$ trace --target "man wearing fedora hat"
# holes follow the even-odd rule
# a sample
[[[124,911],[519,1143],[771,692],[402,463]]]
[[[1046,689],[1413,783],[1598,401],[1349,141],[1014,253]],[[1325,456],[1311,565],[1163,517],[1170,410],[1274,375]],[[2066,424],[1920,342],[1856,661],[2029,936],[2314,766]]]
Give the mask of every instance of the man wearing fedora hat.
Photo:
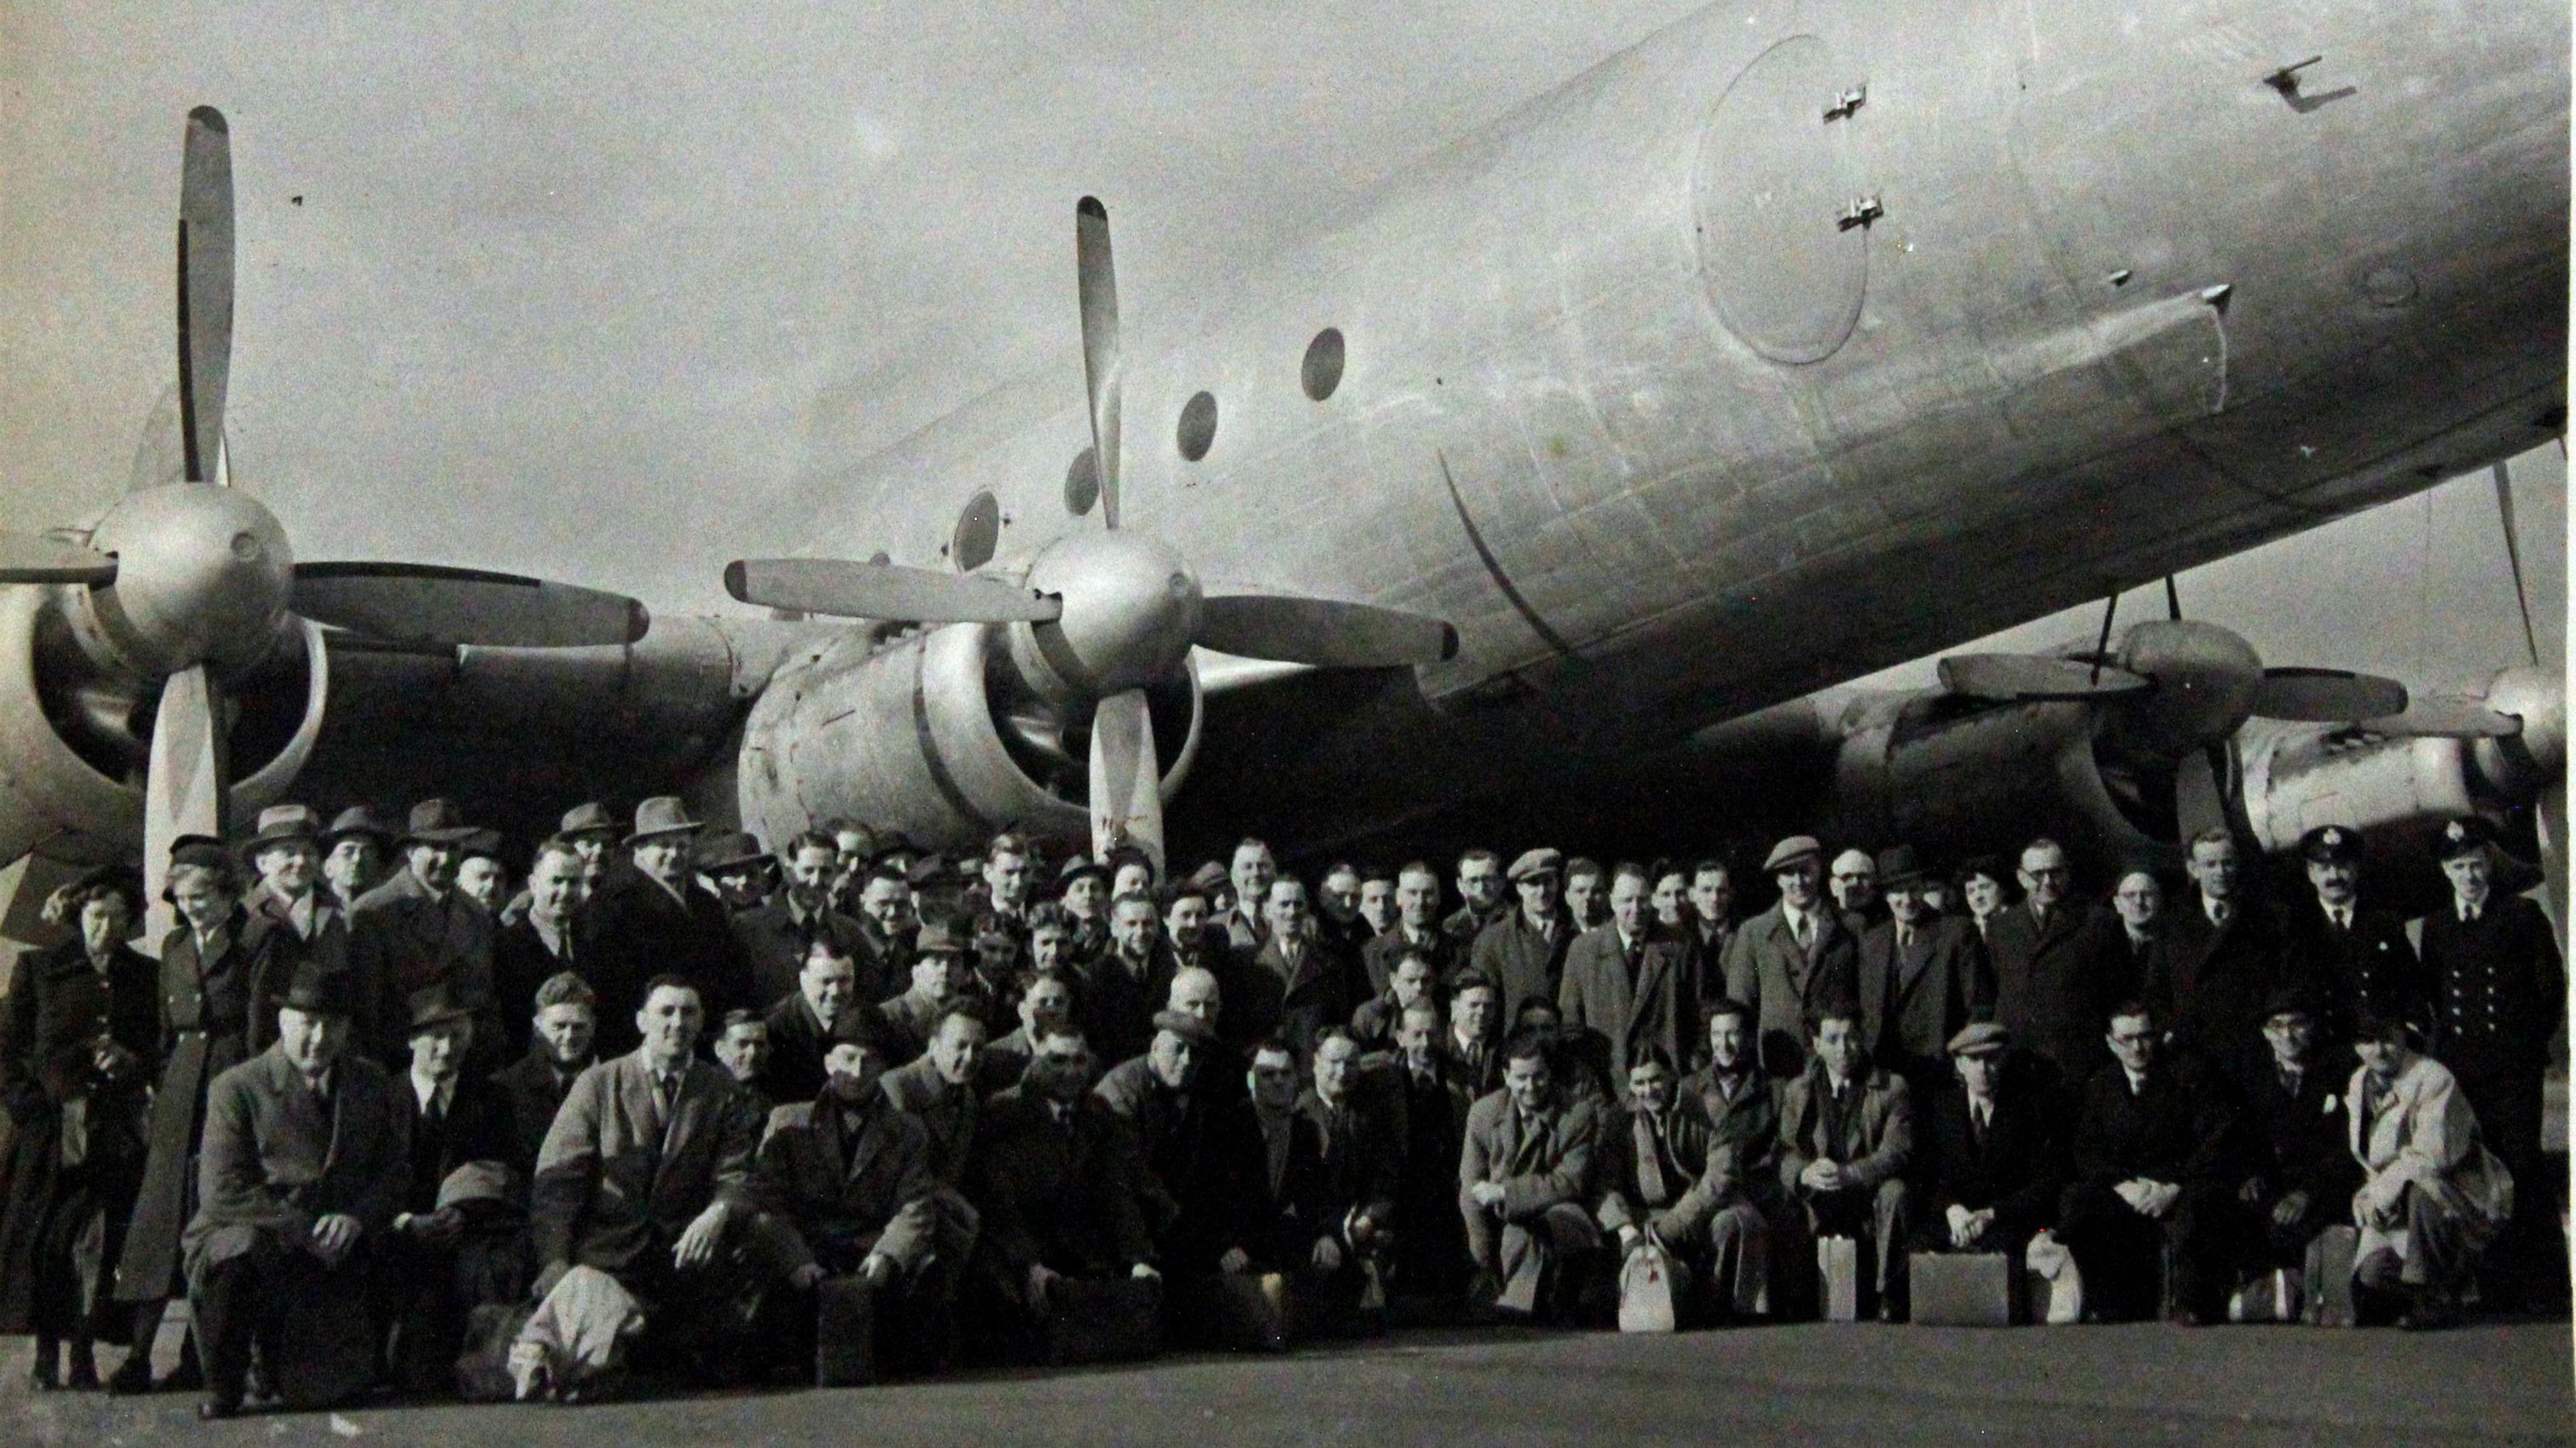
[[[2349,1198],[2360,1180],[2350,1149],[2339,1068],[2326,1064],[2323,1003],[2309,991],[2286,986],[2267,1001],[2262,1033],[2267,1049],[2264,1066],[2245,1080],[2244,1150],[2237,1199],[2249,1219],[2246,1240],[2260,1270],[2301,1269],[2309,1242],[2325,1227],[2348,1222]]]
[[[1946,1043],[1953,1079],[1932,1096],[1927,1146],[1932,1150],[1927,1210],[1912,1223],[1913,1250],[1936,1252],[2003,1252],[2017,1265],[2032,1236],[2053,1224],[2068,1172],[2056,1111],[2033,1094],[2030,1083],[2009,1069],[2012,1040],[2007,1029],[1989,1020],[1964,1024]]]
[[[1723,965],[1726,994],[1754,1010],[1759,1059],[1769,1075],[1782,1080],[1796,1078],[1806,1065],[1803,1024],[1810,1007],[1829,997],[1858,999],[1858,943],[1823,893],[1822,849],[1815,837],[1800,835],[1778,841],[1767,856],[1764,869],[1781,891],[1778,903],[1744,923],[1727,944]]]
[[[207,1382],[201,1417],[229,1417],[242,1409],[251,1349],[258,1343],[269,1374],[294,1406],[318,1407],[346,1399],[365,1385],[374,1365],[364,1347],[369,1267],[408,1188],[408,1121],[392,1082],[381,1068],[355,1051],[348,974],[307,967],[278,1008],[278,1042],[217,1077],[209,1091],[201,1170],[202,1200],[183,1241],[195,1327],[203,1346]],[[357,1324],[355,1355],[346,1336],[314,1331],[315,1323]]]
[[[1227,1097],[1204,1082],[1207,1064],[1218,1058],[1219,1039],[1212,1025],[1186,1012],[1163,1010],[1152,1016],[1154,1035],[1145,1053],[1114,1066],[1102,1075],[1093,1094],[1132,1131],[1144,1168],[1136,1187],[1163,1271],[1177,1277],[1201,1277],[1215,1272],[1227,1251],[1243,1249],[1242,1152],[1250,1145],[1228,1127]]]
[[[1565,917],[1560,891],[1564,856],[1552,848],[1532,848],[1514,859],[1505,875],[1520,899],[1517,908],[1481,928],[1469,952],[1470,965],[1500,988],[1503,1020],[1516,1020],[1523,1004],[1534,999],[1554,1005],[1561,987],[1564,962],[1576,932]]]
[[[2362,903],[2363,849],[2358,831],[2332,823],[2307,830],[2298,843],[2312,899],[2289,914],[2288,946],[2301,963],[2300,974],[2329,992],[2317,1003],[2325,1013],[2316,1023],[2323,1036],[2321,1050],[2333,1057],[2350,1040],[2352,1024],[2364,1010],[2429,1024],[2429,988],[2419,956],[2400,915]]]
[[[931,1032],[940,1017],[953,1007],[970,1004],[967,994],[974,977],[963,923],[950,915],[936,914],[924,921],[917,934],[909,988],[879,1003],[878,1010],[886,1027],[881,1043],[897,1066],[919,1057],[928,1046]]]
[[[465,843],[475,832],[452,801],[435,798],[414,805],[399,843],[403,868],[358,901],[350,911],[350,960],[358,1047],[383,1062],[404,1058],[408,1003],[415,992],[442,987],[452,999],[479,1011],[491,1005],[495,917],[456,888],[455,871]]]
[[[616,852],[623,830],[616,818],[603,803],[585,800],[560,816],[556,836],[570,846],[581,863],[585,894],[599,886],[617,863]]]
[[[320,838],[321,872],[334,900],[344,911],[382,881],[387,856],[394,843],[394,834],[363,804],[343,809]]]
[[[737,830],[716,833],[705,840],[695,855],[694,868],[725,906],[731,919],[767,904],[775,875],[773,859],[754,834]]]
[[[695,986],[708,1020],[720,1020],[725,1011],[749,1003],[750,983],[722,901],[692,876],[692,859],[702,827],[678,797],[658,796],[642,801],[627,839],[628,868],[615,869],[576,914],[575,957],[601,998],[602,1056],[620,1055],[634,1046],[632,1019],[642,1004],[644,983],[656,974],[673,974]]]
[[[1861,936],[1858,961],[1863,1042],[1876,1060],[1905,1076],[1921,1101],[1949,1075],[1944,1053],[1949,1040],[1975,1016],[1990,1014],[1995,990],[1982,940],[1967,922],[1934,915],[1920,891],[1926,878],[1910,845],[1899,844],[1881,852],[1874,864],[1878,892],[1888,916]]]
[[[409,1177],[400,1205],[377,1246],[375,1320],[390,1380],[407,1392],[441,1388],[453,1380],[453,1364],[463,1344],[467,1313],[495,1286],[521,1287],[524,1274],[494,1269],[493,1258],[517,1245],[515,1229],[495,1233],[487,1222],[471,1233],[463,1210],[438,1205],[443,1185],[454,1171],[476,1161],[500,1166],[514,1159],[516,1126],[510,1102],[492,1082],[464,1069],[475,1040],[476,1012],[434,987],[415,993],[408,1005],[406,1035],[410,1060],[399,1096],[408,1121]],[[494,1278],[521,1278],[496,1285]]]
[[[2525,1183],[2502,1252],[2520,1257],[2543,1246],[2547,1227],[2541,1151],[2542,1081],[2565,1006],[2566,974],[2555,934],[2535,901],[2501,888],[2495,831],[2485,819],[2469,815],[2444,823],[2435,847],[2449,887],[2449,898],[2426,915],[2422,927],[2422,957],[2431,989],[2430,1051],[2455,1079],[2491,1146],[2517,1181]]]
[[[243,845],[242,856],[250,864],[258,882],[245,899],[255,931],[290,929],[302,944],[345,952],[347,945],[346,911],[329,891],[321,874],[321,821],[314,810],[299,804],[280,804],[261,810],[254,835]]]

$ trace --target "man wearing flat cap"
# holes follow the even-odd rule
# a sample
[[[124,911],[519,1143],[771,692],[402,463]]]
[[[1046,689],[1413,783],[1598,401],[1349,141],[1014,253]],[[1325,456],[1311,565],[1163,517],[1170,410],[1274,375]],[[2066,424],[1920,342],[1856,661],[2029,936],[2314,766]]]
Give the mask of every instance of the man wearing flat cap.
[[[1744,923],[1728,944],[1722,965],[1727,995],[1754,1009],[1759,1057],[1764,1069],[1776,1079],[1795,1079],[1806,1067],[1803,1023],[1811,1007],[1828,998],[1858,1000],[1858,944],[1823,893],[1821,847],[1814,837],[1801,835],[1780,840],[1766,857],[1765,869],[1781,892],[1776,905]]]
[[[2351,1037],[2352,1024],[2364,1010],[2429,1024],[2429,989],[2420,960],[2398,914],[2362,903],[2363,857],[2361,836],[2346,826],[2327,824],[2308,830],[2297,844],[2313,899],[2289,913],[2289,948],[2300,963],[2299,975],[2323,989],[2317,1005],[2324,1013],[2313,1023],[2322,1034],[2321,1050],[2327,1059],[2337,1059]]]
[[[207,1376],[200,1417],[231,1417],[242,1409],[251,1350],[258,1343],[270,1375],[295,1406],[315,1407],[343,1400],[364,1387],[373,1367],[366,1343],[369,1266],[408,1188],[408,1121],[394,1086],[382,1069],[352,1050],[348,976],[307,968],[279,1006],[277,1044],[217,1077],[208,1092],[197,1211],[183,1239],[191,1305]],[[316,1321],[353,1324],[354,1362],[321,1346],[331,1338],[309,1330]],[[289,1333],[290,1317],[306,1330]]]
[[[665,796],[643,800],[627,840],[629,868],[617,869],[576,913],[576,959],[601,998],[601,1054],[610,1058],[634,1047],[633,1022],[647,978],[664,973],[679,976],[697,989],[708,1020],[720,1020],[725,1011],[748,1003],[749,983],[722,902],[693,877],[692,862],[701,825],[678,798]]]
[[[1538,848],[1524,852],[1509,865],[1505,876],[1519,899],[1518,907],[1480,929],[1468,954],[1473,969],[1495,983],[1501,992],[1501,1018],[1515,1021],[1523,1003],[1534,999],[1554,1005],[1561,991],[1564,963],[1576,932],[1565,915],[1561,898],[1562,854],[1554,849]]]
[[[397,1092],[407,1118],[409,1145],[408,1184],[387,1230],[377,1242],[375,1322],[391,1381],[408,1392],[442,1389],[452,1381],[469,1310],[484,1301],[513,1299],[526,1285],[515,1221],[499,1228],[480,1218],[470,1224],[462,1208],[440,1205],[441,1190],[451,1174],[473,1162],[500,1167],[516,1157],[516,1125],[508,1099],[491,1082],[463,1069],[474,1044],[475,1013],[433,988],[414,995],[408,1013],[409,1068]]]
[[[1905,1076],[1923,1102],[1948,1079],[1947,1045],[1972,1017],[1991,1015],[1994,991],[1991,967],[1981,939],[1967,922],[1934,914],[1923,899],[1925,877],[1910,846],[1901,844],[1879,853],[1874,878],[1888,917],[1862,935],[1857,959],[1863,1040],[1875,1060]]]
[[[2430,981],[2432,1026],[2429,1050],[2456,1080],[2490,1145],[2516,1180],[2530,1185],[2518,1196],[2513,1224],[2498,1251],[2519,1258],[2537,1246],[2547,1225],[2540,1143],[2543,1075],[2565,1006],[2566,976],[2556,937],[2536,902],[2501,888],[2495,831],[2483,818],[2467,816],[2444,823],[2435,849],[2449,886],[2449,898],[2424,917],[2421,954]]]
[[[343,912],[382,881],[388,856],[395,842],[395,832],[383,825],[369,808],[359,804],[340,811],[320,838],[321,862],[319,868],[333,899]]]
[[[350,908],[350,963],[355,990],[357,1045],[382,1063],[404,1060],[408,1004],[414,993],[438,986],[453,1000],[479,1011],[492,1004],[495,925],[493,916],[456,889],[456,871],[463,844],[474,831],[451,801],[432,798],[413,807],[398,845],[402,868]]]
[[[1136,1190],[1156,1245],[1156,1260],[1167,1274],[1198,1277],[1216,1271],[1225,1252],[1244,1246],[1243,1153],[1247,1145],[1225,1111],[1230,1096],[1205,1080],[1207,1063],[1218,1058],[1219,1042],[1215,1028],[1197,1016],[1166,1009],[1153,1015],[1154,1035],[1145,1053],[1109,1069],[1094,1088],[1094,1095],[1133,1132],[1144,1169]]]
[[[2008,1254],[2016,1271],[2031,1237],[2054,1223],[2068,1169],[2055,1109],[2035,1096],[2030,1079],[2009,1069],[2012,1041],[2007,1029],[1992,1021],[1966,1023],[1945,1045],[1954,1079],[1933,1097],[1928,1144],[1932,1157],[1927,1208],[1912,1225],[1913,1250],[1937,1252],[1998,1252]]]

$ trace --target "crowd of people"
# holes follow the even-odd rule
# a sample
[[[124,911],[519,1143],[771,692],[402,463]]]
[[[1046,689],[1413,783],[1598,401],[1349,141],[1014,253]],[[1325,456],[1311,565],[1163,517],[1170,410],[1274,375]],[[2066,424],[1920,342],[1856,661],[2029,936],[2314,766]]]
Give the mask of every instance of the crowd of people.
[[[2056,1317],[2276,1318],[2329,1233],[2347,1232],[2350,1292],[2364,1318],[2429,1328],[2510,1299],[2555,1238],[2555,1196],[2540,1168],[2540,1103],[2565,989],[2558,946],[2537,906],[2499,888],[2493,832],[2467,817],[2439,836],[2451,901],[2412,930],[2363,895],[2360,837],[2327,825],[2300,842],[2305,881],[2266,882],[2223,830],[2190,841],[2187,883],[2129,869],[2089,899],[2058,843],[1932,872],[1902,843],[1875,852],[1781,839],[1751,872],[1723,858],[1604,865],[1546,848],[1291,875],[1259,839],[1180,877],[1133,849],[1094,859],[1008,833],[961,859],[841,821],[766,846],[653,798],[626,820],[584,803],[513,872],[506,841],[431,799],[392,829],[366,811],[271,807],[242,841],[184,837],[169,853],[165,895],[179,917],[154,962],[130,946],[145,903],[133,871],[94,870],[48,902],[67,938],[19,962],[0,1015],[0,1080],[13,1126],[0,1237],[0,1313],[35,1335],[35,1386],[100,1386],[94,1343],[129,1344],[108,1390],[199,1389],[204,1417],[384,1391],[575,1399],[638,1372],[712,1384],[811,1377],[826,1358],[891,1373],[1079,1355],[1086,1341],[1235,1345],[1372,1329],[1388,1317],[1607,1324],[1648,1256],[1680,1316],[1715,1323],[1908,1312],[1912,1256],[1976,1252],[2043,1273]],[[151,1351],[169,1301],[185,1296],[191,1322],[176,1371],[155,1380]]]

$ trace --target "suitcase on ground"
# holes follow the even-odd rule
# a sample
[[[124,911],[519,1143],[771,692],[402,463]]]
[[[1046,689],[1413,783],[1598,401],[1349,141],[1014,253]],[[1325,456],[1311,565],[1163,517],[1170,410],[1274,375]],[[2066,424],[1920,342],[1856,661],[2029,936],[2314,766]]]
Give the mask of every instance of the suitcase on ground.
[[[2353,1288],[2358,1231],[2352,1226],[2330,1226],[2310,1242],[2306,1255],[2303,1279],[2306,1321],[2313,1325],[2329,1327],[2352,1327],[2358,1323]]]
[[[1860,1308],[1858,1242],[1853,1237],[1819,1237],[1817,1244],[1818,1299],[1820,1318],[1834,1322],[1853,1322],[1859,1320]]]
[[[2230,1296],[2228,1315],[2230,1322],[2262,1324],[2299,1322],[2304,1317],[2304,1275],[2280,1268],[2257,1274]]]
[[[268,1366],[281,1400],[292,1411],[312,1411],[339,1406],[362,1394],[376,1377],[373,1327],[364,1297],[341,1282],[313,1282],[289,1290],[288,1300],[281,1305]]]
[[[875,1290],[862,1277],[826,1277],[816,1284],[816,1307],[814,1381],[820,1387],[855,1386],[875,1381]]]
[[[2028,1320],[2023,1298],[2023,1268],[2004,1253],[1918,1253],[1909,1256],[1910,1322],[1922,1325],[2004,1327]]]
[[[1675,1331],[1687,1305],[1688,1270],[1660,1245],[1649,1242],[1628,1253],[1619,1274],[1618,1327],[1622,1333],[1669,1333]]]
[[[1290,1345],[1295,1308],[1292,1285],[1283,1273],[1221,1273],[1207,1281],[1200,1306],[1209,1340],[1218,1347],[1235,1351],[1285,1352]]]
[[[1161,1350],[1161,1284],[1159,1280],[1126,1278],[1087,1281],[1064,1277],[1051,1283],[1041,1329],[1041,1356],[1051,1366],[1129,1361],[1156,1356]]]

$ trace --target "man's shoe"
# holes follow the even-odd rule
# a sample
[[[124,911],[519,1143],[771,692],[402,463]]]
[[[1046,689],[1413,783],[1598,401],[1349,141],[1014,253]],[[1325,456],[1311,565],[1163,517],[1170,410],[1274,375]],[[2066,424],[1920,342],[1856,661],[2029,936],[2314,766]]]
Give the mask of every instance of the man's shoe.
[[[66,1386],[74,1390],[94,1391],[101,1387],[93,1347],[87,1340],[75,1340],[67,1347],[68,1365],[65,1377]]]
[[[2398,1327],[2408,1331],[2426,1331],[2447,1329],[2456,1326],[2460,1320],[2460,1313],[2456,1303],[2448,1294],[2426,1292],[2419,1295],[2398,1320]]]
[[[217,1396],[209,1396],[198,1403],[195,1415],[202,1421],[215,1421],[229,1419],[239,1416],[242,1410],[241,1401]]]
[[[2195,1328],[2210,1325],[2211,1319],[2194,1309],[2184,1306],[2175,1306],[2166,1312],[2166,1320],[2169,1324]]]
[[[152,1390],[156,1392],[179,1392],[200,1390],[206,1386],[201,1364],[193,1351],[184,1352],[176,1369],[167,1377],[155,1380]]]
[[[107,1379],[104,1386],[108,1393],[118,1395],[136,1395],[151,1392],[154,1386],[147,1353],[136,1351],[131,1353]]]

